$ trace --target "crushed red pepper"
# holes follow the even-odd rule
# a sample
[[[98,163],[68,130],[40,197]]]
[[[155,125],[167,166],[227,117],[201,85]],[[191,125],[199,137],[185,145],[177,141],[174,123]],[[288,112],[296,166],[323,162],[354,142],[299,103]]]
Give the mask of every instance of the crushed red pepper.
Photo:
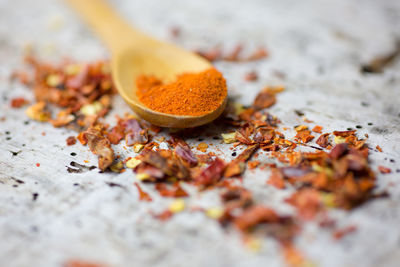
[[[296,134],[294,140],[286,139],[285,135],[278,130],[281,121],[266,110],[277,102],[276,94],[284,90],[284,87],[265,87],[255,98],[253,105],[247,108],[236,109],[233,105],[228,105],[226,113],[220,121],[233,132],[224,136],[225,143],[232,143],[233,147],[244,147],[243,152],[228,164],[211,152],[204,154],[195,154],[185,140],[185,132],[189,134],[191,130],[182,131],[167,138],[169,149],[160,149],[158,141],[164,141],[166,137],[155,138],[161,129],[131,116],[117,117],[117,123],[113,127],[101,121],[111,108],[111,97],[115,91],[106,63],[78,64],[66,62],[58,66],[41,63],[33,57],[27,57],[26,61],[34,68],[34,75],[32,79],[26,72],[15,75],[22,83],[33,86],[37,102],[30,107],[30,117],[39,121],[48,121],[56,127],[66,127],[80,132],[76,137],[83,146],[87,144],[92,152],[99,157],[98,167],[103,171],[121,172],[128,168],[132,168],[138,179],[146,182],[155,183],[154,187],[162,197],[182,198],[190,195],[181,187],[180,182],[186,182],[196,186],[201,190],[211,190],[215,188],[222,188],[221,199],[224,206],[222,215],[218,219],[222,226],[232,225],[244,234],[249,234],[258,228],[265,228],[268,235],[276,239],[281,245],[288,262],[295,265],[304,263],[305,259],[294,245],[294,239],[301,230],[301,225],[320,216],[324,217],[328,207],[350,210],[377,196],[371,191],[375,188],[376,178],[369,164],[369,153],[366,139],[360,139],[354,130],[322,133],[323,127],[318,125],[313,128],[313,132],[320,134],[315,142],[319,147],[309,145],[315,139],[307,125],[295,126]],[[297,210],[294,216],[282,216],[271,207],[259,204],[253,198],[251,192],[234,181],[245,172],[246,162],[249,168],[271,169],[271,175],[265,183],[281,190],[289,185],[296,190],[285,200]],[[268,55],[262,48],[247,58],[240,57],[242,46],[237,46],[230,54],[224,56],[221,50],[216,49],[208,57],[218,60],[242,61],[259,59]],[[138,155],[121,160],[116,157],[111,145],[116,145],[124,140],[126,147],[132,147]],[[249,161],[258,150],[277,160],[279,164],[263,163],[259,160]],[[138,182],[134,182],[142,201],[152,201],[150,195],[142,190]],[[167,210],[154,216],[158,219],[167,220],[173,216],[173,212]],[[354,230],[338,230],[332,234],[338,239]],[[298,145],[314,148],[315,152],[304,152],[297,150]],[[390,169],[383,166],[377,167],[381,173],[390,173]],[[67,140],[67,144],[71,145],[77,140],[71,135]],[[60,109],[56,117],[52,116],[54,106]],[[205,152],[206,148],[203,144],[199,149]],[[16,107],[23,100],[16,100]],[[321,221],[320,226],[328,225]]]

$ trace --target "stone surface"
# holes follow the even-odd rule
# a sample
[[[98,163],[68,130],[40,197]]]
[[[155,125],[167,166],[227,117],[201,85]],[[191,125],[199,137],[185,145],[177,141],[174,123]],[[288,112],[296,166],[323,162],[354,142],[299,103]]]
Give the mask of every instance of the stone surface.
[[[372,201],[352,212],[332,211],[330,215],[344,226],[356,224],[359,229],[339,242],[332,240],[330,232],[322,230],[312,223],[307,225],[296,243],[303,253],[318,266],[397,266],[400,259],[400,186],[399,182],[400,156],[399,60],[387,68],[383,74],[367,75],[360,74],[360,65],[378,55],[391,50],[400,34],[400,2],[396,0],[376,1],[339,0],[267,1],[263,0],[243,1],[196,1],[176,0],[120,1],[112,3],[132,24],[158,38],[174,42],[188,49],[209,48],[219,44],[229,50],[239,42],[244,44],[247,52],[260,45],[269,47],[270,57],[266,60],[242,64],[222,62],[215,64],[228,79],[230,95],[248,105],[263,86],[281,84],[287,88],[271,111],[283,121],[283,125],[294,126],[303,122],[293,110],[302,110],[307,118],[322,126],[327,131],[352,128],[360,124],[359,134],[369,133],[373,168],[382,165],[392,168],[393,173],[386,175],[378,175],[377,193],[387,189],[391,197]],[[35,1],[18,0],[4,1],[0,2],[0,117],[5,117],[0,125],[0,266],[61,266],[67,259],[81,259],[118,266],[283,266],[284,262],[278,246],[272,239],[263,238],[261,250],[255,254],[244,246],[238,233],[233,230],[224,230],[214,221],[199,213],[182,212],[166,223],[154,220],[148,211],[158,212],[164,210],[170,201],[159,198],[151,185],[143,185],[143,189],[149,192],[155,201],[148,203],[139,202],[136,188],[131,184],[136,180],[130,170],[122,174],[98,173],[98,169],[78,174],[69,174],[66,167],[73,161],[95,165],[97,161],[87,148],[78,144],[71,147],[65,147],[65,138],[75,133],[62,129],[55,129],[48,125],[27,120],[23,110],[10,109],[9,101],[12,97],[21,96],[32,99],[31,91],[18,84],[8,82],[12,70],[22,67],[21,58],[27,45],[32,43],[42,57],[56,63],[65,55],[78,60],[94,60],[108,57],[107,51],[62,1],[39,0]],[[294,212],[281,200],[291,192],[276,190],[265,184],[269,173],[257,171],[247,173],[243,183],[253,191],[258,201],[269,205],[284,213]],[[187,206],[215,207],[220,203],[217,192],[196,193],[190,186],[191,197],[186,202]],[[130,110],[117,96],[114,109],[109,118]],[[261,78],[253,83],[244,82],[243,76],[250,70],[256,70]],[[169,33],[172,26],[180,26],[182,35],[174,40]],[[123,158],[134,154],[133,150],[116,147]],[[219,146],[228,161],[231,153],[227,146]],[[382,154],[372,149],[378,144],[383,148]],[[110,187],[107,182],[119,183],[122,187]],[[194,145],[200,142],[194,139],[189,142]],[[286,74],[283,79],[277,72]]]

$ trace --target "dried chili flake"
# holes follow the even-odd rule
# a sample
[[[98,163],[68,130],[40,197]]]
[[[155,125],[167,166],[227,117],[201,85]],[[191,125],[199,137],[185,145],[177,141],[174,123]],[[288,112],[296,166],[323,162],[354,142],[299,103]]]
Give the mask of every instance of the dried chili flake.
[[[110,142],[107,138],[103,136],[101,128],[97,127],[91,127],[82,134],[87,141],[88,145],[90,149],[94,154],[98,155],[98,165],[101,170],[104,171],[111,165],[114,159],[114,152],[111,147]]]
[[[336,230],[332,235],[334,239],[339,240],[343,238],[345,236],[356,231],[357,230],[357,226],[353,225],[346,227],[342,229]]]
[[[249,57],[244,60],[249,61],[251,61],[263,59],[267,57],[268,57],[268,52],[265,48],[261,47],[260,47],[252,53]]]
[[[138,191],[139,195],[139,200],[144,201],[148,201],[148,202],[152,201],[152,199],[149,194],[142,190],[142,189],[139,185],[139,184],[135,182],[134,184]]]
[[[176,183],[170,188],[165,184],[161,183],[157,183],[155,187],[156,191],[157,190],[161,196],[166,197],[173,197],[175,198],[186,197],[190,195],[178,184],[180,183]]]
[[[189,146],[185,141],[181,140],[179,140],[176,145],[174,151],[180,158],[189,163],[189,165],[193,167],[193,166],[197,165],[198,161],[196,157],[191,150]]]
[[[376,148],[379,152],[383,152],[382,148],[378,145],[377,144]]]
[[[107,137],[111,144],[118,144],[125,136],[125,132],[124,134],[125,129],[120,121],[118,124],[109,131],[107,133]]]
[[[249,169],[253,169],[257,168],[260,164],[260,161],[249,161],[248,164],[247,163]]]
[[[326,148],[329,144],[329,138],[328,140],[329,133],[325,133],[325,134],[320,135],[318,139],[317,138],[316,142],[320,147]]]
[[[76,144],[76,138],[73,136],[69,136],[66,140],[66,144],[69,146]]]
[[[311,130],[314,132],[318,133],[322,133],[322,131],[323,127],[318,125],[317,125]]]
[[[201,171],[198,175],[194,177],[194,179],[198,185],[207,186],[208,186],[212,185],[216,183],[222,178],[223,172],[226,166],[225,162],[222,159],[216,158],[209,166]]]
[[[213,62],[217,60],[221,59],[222,55],[222,51],[221,48],[217,47],[215,47],[207,51],[196,51],[197,54],[203,57],[208,60],[208,61]]]
[[[253,205],[247,209],[240,215],[233,219],[233,223],[239,230],[244,231],[248,231],[253,227],[261,223],[276,223],[279,221],[279,217],[273,209],[260,205]]]
[[[246,75],[244,77],[245,81],[250,81],[248,82],[256,81],[258,79],[258,75],[257,72],[253,71],[246,73]]]
[[[276,103],[276,100],[275,93],[273,93],[268,87],[264,89],[256,96],[256,97],[254,101],[253,106],[256,109],[262,109],[270,107]]]
[[[190,177],[190,174],[187,168],[171,151],[163,150],[154,151],[150,150],[144,150],[141,155],[140,159],[142,162],[134,169],[138,174],[146,172],[151,176],[156,178],[160,178],[175,177],[179,179],[186,179]]]
[[[174,214],[169,210],[166,210],[160,213],[161,214],[156,214],[154,217],[162,221],[165,221],[171,218]]]
[[[69,260],[63,264],[63,267],[105,267],[106,265],[91,262],[82,260]]]
[[[11,99],[11,103],[10,104],[12,108],[20,108],[30,103],[29,102],[29,101],[22,97],[18,97]]]
[[[125,134],[126,145],[128,146],[132,146],[135,144],[145,144],[149,141],[148,134],[148,130],[141,127],[139,123],[136,119],[128,119],[123,122],[123,125],[125,130],[126,136]]]
[[[278,170],[274,169],[271,171],[271,175],[268,181],[267,180],[267,184],[271,185],[279,189],[281,189],[285,188],[285,182],[282,173]]]
[[[283,245],[283,251],[285,260],[288,264],[289,266],[298,267],[303,266],[307,266],[306,264],[306,260],[299,250],[296,248],[295,247],[292,242],[285,242]],[[312,266],[311,263],[310,266]]]
[[[302,131],[298,131],[295,137],[295,139],[299,140],[304,143],[307,143],[313,140],[315,136],[311,135],[311,131],[307,130],[300,130]]]
[[[387,167],[383,166],[378,166],[378,171],[379,169],[380,173],[385,174],[391,173],[391,169]]]
[[[285,201],[297,208],[298,213],[300,217],[305,220],[312,220],[323,208],[320,195],[318,191],[314,189],[302,189],[302,190],[295,192]]]
[[[245,162],[248,161],[255,152],[259,147],[259,145],[258,144],[254,144],[245,149],[238,157],[227,165],[226,168],[224,172],[224,176],[229,177],[237,176],[241,174],[242,174],[245,169]]]

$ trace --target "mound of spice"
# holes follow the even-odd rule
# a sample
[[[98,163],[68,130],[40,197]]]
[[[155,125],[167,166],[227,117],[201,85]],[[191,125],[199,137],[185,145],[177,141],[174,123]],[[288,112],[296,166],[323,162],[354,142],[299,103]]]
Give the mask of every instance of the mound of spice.
[[[195,116],[204,115],[211,112],[219,107],[226,97],[227,93],[226,81],[220,72],[212,68],[199,73],[186,73],[178,76],[176,81],[166,84],[153,76],[148,76],[142,75],[138,77],[136,81],[137,89],[137,97],[142,103],[151,109],[159,112],[177,115],[182,115]]]

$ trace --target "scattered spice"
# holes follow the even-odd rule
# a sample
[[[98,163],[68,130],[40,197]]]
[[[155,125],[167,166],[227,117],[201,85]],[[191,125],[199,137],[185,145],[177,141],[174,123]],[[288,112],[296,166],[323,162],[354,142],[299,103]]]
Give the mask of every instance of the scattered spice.
[[[318,125],[317,125],[311,130],[314,132],[318,133],[322,133],[322,131],[323,127]]]
[[[244,77],[245,80],[250,82],[252,81],[256,81],[258,78],[257,72],[253,71],[246,73],[246,75]]]
[[[380,172],[380,173],[385,174],[391,173],[391,169],[387,167],[383,166],[378,166],[378,168]]]
[[[378,145],[377,144],[376,148],[379,152],[383,152],[382,148]]]
[[[80,260],[68,260],[67,262],[63,264],[63,267],[106,267],[105,265],[91,262]]]
[[[70,146],[76,144],[76,138],[73,136],[69,136],[66,140],[67,147],[68,146]]]
[[[152,76],[146,76],[142,75],[137,78],[136,82],[138,99],[145,105],[151,109],[160,112],[177,115],[184,115],[195,116],[204,115],[218,108],[226,98],[227,92],[226,82],[222,74],[215,69],[212,68],[199,73],[188,73],[179,75],[176,81],[168,84],[164,84],[159,80]]]
[[[245,107],[239,103],[230,103],[225,114],[218,123],[224,125],[221,144],[231,144],[231,149],[242,152],[228,164],[212,152],[206,153],[208,145],[202,142],[196,148],[204,153],[196,154],[185,141],[186,135],[196,134],[196,138],[201,142],[201,127],[159,136],[161,129],[128,114],[123,117],[117,117],[117,123],[111,126],[101,121],[111,108],[111,97],[115,92],[106,62],[87,64],[65,63],[57,66],[41,63],[29,56],[27,60],[34,68],[35,74],[33,80],[26,74],[20,76],[22,81],[33,85],[36,101],[27,111],[28,117],[40,121],[48,121],[55,127],[66,127],[80,132],[75,139],[72,135],[67,140],[67,145],[78,141],[98,156],[98,167],[103,171],[110,170],[117,173],[125,171],[135,172],[137,180],[151,183],[161,196],[175,198],[166,210],[153,216],[160,220],[168,220],[176,213],[185,212],[186,204],[182,198],[189,196],[180,183],[189,183],[201,190],[221,189],[222,206],[199,210],[209,217],[217,220],[224,226],[234,226],[251,240],[249,235],[261,228],[280,243],[285,257],[290,264],[303,264],[307,262],[294,245],[294,241],[303,224],[316,218],[322,218],[320,226],[330,225],[331,231],[334,226],[326,215],[328,208],[351,210],[371,199],[386,195],[372,193],[376,183],[376,177],[369,164],[369,150],[365,139],[358,137],[356,130],[338,131],[322,134],[323,126],[316,125],[311,131],[320,134],[316,141],[319,147],[308,144],[314,137],[306,124],[295,126],[296,134],[294,140],[288,139],[278,129],[285,129],[278,118],[267,112],[266,108],[276,104],[276,94],[283,91],[284,87],[265,87],[256,97],[252,106]],[[285,200],[298,211],[292,216],[282,216],[271,207],[261,205],[254,200],[250,191],[244,188],[236,177],[245,173],[245,167],[271,170],[271,174],[266,183],[280,190],[290,185],[295,191]],[[210,84],[215,78],[224,87],[225,93],[216,96],[226,98],[226,86],[222,75],[213,68],[199,74],[182,74],[175,83],[165,84],[153,77],[144,76],[136,81],[150,99],[151,92],[162,91],[174,99],[180,90],[179,81],[189,86],[203,81],[201,76],[208,77]],[[207,112],[212,106],[209,102],[198,99],[196,108],[186,104],[183,109],[168,107],[174,112],[189,115],[193,112]],[[115,155],[111,145],[119,144],[123,139],[126,151],[130,146],[138,155],[122,159]],[[241,46],[237,46],[228,56],[215,53],[216,58],[243,62]],[[81,173],[96,168],[71,162],[66,171],[72,173]],[[257,153],[265,153],[277,163],[268,163],[250,158]],[[151,201],[151,197],[135,182],[141,201]],[[337,239],[352,231],[351,228],[333,231],[333,236]],[[261,49],[248,58],[266,57],[266,51]],[[378,166],[380,173],[390,173],[390,168]],[[162,106],[170,101],[162,98],[156,105]],[[260,247],[255,240],[251,246],[255,250]],[[60,111],[53,117],[54,106]],[[307,147],[308,151],[304,152],[298,147]],[[192,96],[187,91],[183,98]],[[335,143],[330,144],[330,134]],[[299,110],[298,116],[305,116]],[[201,87],[193,87],[195,92]],[[207,95],[215,100],[215,96]]]
[[[135,182],[134,184],[136,187],[139,193],[139,200],[144,201],[148,201],[148,202],[152,201],[152,199],[149,194],[142,190],[138,183]]]
[[[361,67],[361,72],[366,73],[382,73],[384,69],[392,63],[400,54],[400,41],[397,41],[395,48],[391,51],[385,55],[379,56],[375,58],[369,63],[362,66]]]
[[[343,238],[345,236],[356,231],[357,230],[357,226],[353,225],[346,227],[342,229],[336,230],[333,234],[333,238],[337,240],[339,240]]]
[[[22,97],[18,97],[11,99],[11,104],[10,104],[12,108],[20,108],[30,103],[29,102],[29,101]]]

